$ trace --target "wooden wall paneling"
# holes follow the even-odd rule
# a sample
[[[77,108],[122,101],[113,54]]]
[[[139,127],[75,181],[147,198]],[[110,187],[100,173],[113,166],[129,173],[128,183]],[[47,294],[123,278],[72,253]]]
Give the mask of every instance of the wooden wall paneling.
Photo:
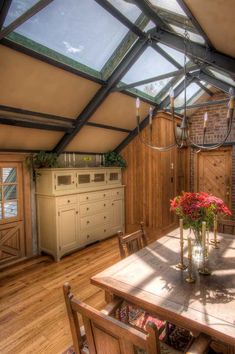
[[[170,211],[170,199],[172,198],[182,190],[188,190],[189,161],[189,157],[187,149],[180,151],[176,149],[166,152],[161,152],[147,148],[140,141],[138,136],[121,152],[123,156],[127,161],[128,167],[123,172],[123,182],[126,186],[126,221],[128,232],[137,227],[139,223],[142,219],[146,226],[151,230],[160,232],[175,224],[175,219],[173,215]],[[163,113],[159,113],[157,118],[153,120],[153,132],[152,139],[155,144],[166,145],[173,141],[173,137],[172,124],[168,114]],[[142,139],[148,139],[149,127],[146,127],[141,133]]]

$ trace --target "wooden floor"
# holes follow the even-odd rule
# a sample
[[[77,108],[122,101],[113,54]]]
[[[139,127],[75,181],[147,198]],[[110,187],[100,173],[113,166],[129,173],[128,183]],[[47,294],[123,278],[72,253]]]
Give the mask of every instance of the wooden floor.
[[[25,353],[43,353],[52,354],[61,353],[71,345],[72,341],[63,298],[62,290],[62,286],[65,281],[69,281],[72,287],[73,293],[82,300],[97,308],[101,308],[105,305],[103,292],[98,288],[90,284],[90,277],[100,271],[115,263],[120,259],[118,250],[117,239],[114,237],[86,248],[62,259],[60,263],[53,262],[49,257],[45,256],[24,263],[1,272],[0,277],[0,354],[10,353],[12,354]]]

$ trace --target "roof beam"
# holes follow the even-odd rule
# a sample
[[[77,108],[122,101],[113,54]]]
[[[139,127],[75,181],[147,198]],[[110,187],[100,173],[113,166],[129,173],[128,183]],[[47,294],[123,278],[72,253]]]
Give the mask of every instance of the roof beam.
[[[212,96],[214,95],[214,93],[204,85],[197,79],[196,82],[197,80],[197,85],[209,95]]]
[[[169,28],[169,27],[157,14],[152,8],[152,7],[149,6],[145,0],[133,0],[133,1],[146,16],[147,16],[155,23],[156,27],[165,28]]]
[[[138,130],[136,126],[131,132],[115,149],[116,152],[119,152],[127,145],[138,135]],[[153,116],[160,110],[169,105],[170,101],[169,94],[160,104],[159,106],[155,108],[153,112]],[[184,89],[184,82],[183,80],[175,89],[175,97],[177,97]],[[148,114],[142,121],[140,124],[140,131],[142,131],[148,124],[149,118]],[[193,78],[191,77],[187,77],[186,80],[186,87],[192,82]]]
[[[187,50],[187,55],[203,62],[232,74],[235,74],[235,59],[219,52],[215,50],[209,50],[204,46],[194,42],[191,42],[191,44]],[[168,32],[163,29],[154,33],[152,31],[152,39],[167,45],[183,53],[185,49],[184,46],[184,38],[176,34]]]
[[[0,114],[0,124],[7,125],[16,126],[20,127],[38,129],[43,130],[58,131],[67,132],[71,130],[72,129],[64,126],[63,126],[48,124],[46,124],[30,121],[8,116],[7,117]]]
[[[37,13],[44,8],[50,3],[54,0],[40,0],[33,6],[6,27],[0,32],[0,40],[5,37],[10,33],[14,31],[14,30],[25,22]]]
[[[185,3],[183,0],[176,0],[189,19],[193,24],[195,28],[196,28],[198,32],[204,39],[207,45],[211,48],[213,48],[213,44],[212,43],[205,32],[202,28],[198,21],[197,20],[194,16],[189,8]]]
[[[116,131],[127,133],[129,133],[132,131],[127,129],[108,125],[96,123],[97,122],[86,122],[85,126],[91,126],[103,129],[106,129]]]
[[[2,29],[3,25],[8,13],[10,7],[12,2],[12,0],[3,0],[1,1],[0,10],[0,30]]]
[[[120,86],[112,90],[113,91],[122,91],[129,88],[136,87],[153,82],[159,81],[168,78],[175,77],[179,75],[184,74],[184,68],[164,74],[151,78],[143,80],[129,84]],[[193,70],[199,69],[197,65],[191,65],[186,68],[186,71],[187,73]]]
[[[231,86],[235,89],[235,86],[233,86],[220,80],[215,77],[214,77],[203,71],[199,71],[201,70],[198,71],[191,74],[189,74],[193,77],[198,79],[198,75],[200,78],[200,80],[206,81],[208,83],[227,93],[229,93],[229,90]]]
[[[225,99],[221,100],[217,100],[213,101],[214,100],[199,103],[191,104],[187,105],[187,109],[191,109],[204,107],[216,105],[227,104],[229,101],[229,99]],[[179,110],[179,111],[184,109],[184,106],[180,106],[178,107],[174,107],[175,112],[176,111]],[[170,109],[166,108],[165,111],[170,111]]]
[[[65,134],[63,138],[59,142],[54,149],[54,152],[60,154],[64,149],[81,129],[104,100],[109,94],[112,88],[117,85],[117,84],[129,69],[144,51],[147,47],[148,43],[147,39],[138,39],[137,41],[130,50],[117,67],[113,73],[107,81],[107,85],[100,88],[98,91],[81,113],[76,119],[75,126],[72,132]]]
[[[139,37],[141,38],[145,38],[146,36],[146,34],[138,27],[133,23],[126,17],[115,7],[109,2],[106,0],[95,0],[96,2],[113,16],[120,22]]]

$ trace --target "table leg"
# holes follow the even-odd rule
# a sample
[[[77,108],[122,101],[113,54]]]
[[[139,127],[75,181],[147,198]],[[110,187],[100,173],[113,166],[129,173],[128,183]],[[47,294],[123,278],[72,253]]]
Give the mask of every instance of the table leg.
[[[110,303],[114,298],[114,294],[111,293],[107,291],[105,291],[105,299],[106,303]]]

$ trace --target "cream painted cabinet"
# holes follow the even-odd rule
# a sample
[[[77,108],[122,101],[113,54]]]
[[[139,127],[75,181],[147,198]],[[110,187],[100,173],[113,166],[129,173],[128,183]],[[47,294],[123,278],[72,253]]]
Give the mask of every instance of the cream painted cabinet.
[[[97,168],[95,169],[40,169],[37,181],[36,192],[37,190],[37,211],[39,244],[40,250],[52,254],[57,261],[65,254],[94,242],[98,241],[113,235],[119,230],[124,231],[124,186],[121,185],[121,169],[117,168]]]

